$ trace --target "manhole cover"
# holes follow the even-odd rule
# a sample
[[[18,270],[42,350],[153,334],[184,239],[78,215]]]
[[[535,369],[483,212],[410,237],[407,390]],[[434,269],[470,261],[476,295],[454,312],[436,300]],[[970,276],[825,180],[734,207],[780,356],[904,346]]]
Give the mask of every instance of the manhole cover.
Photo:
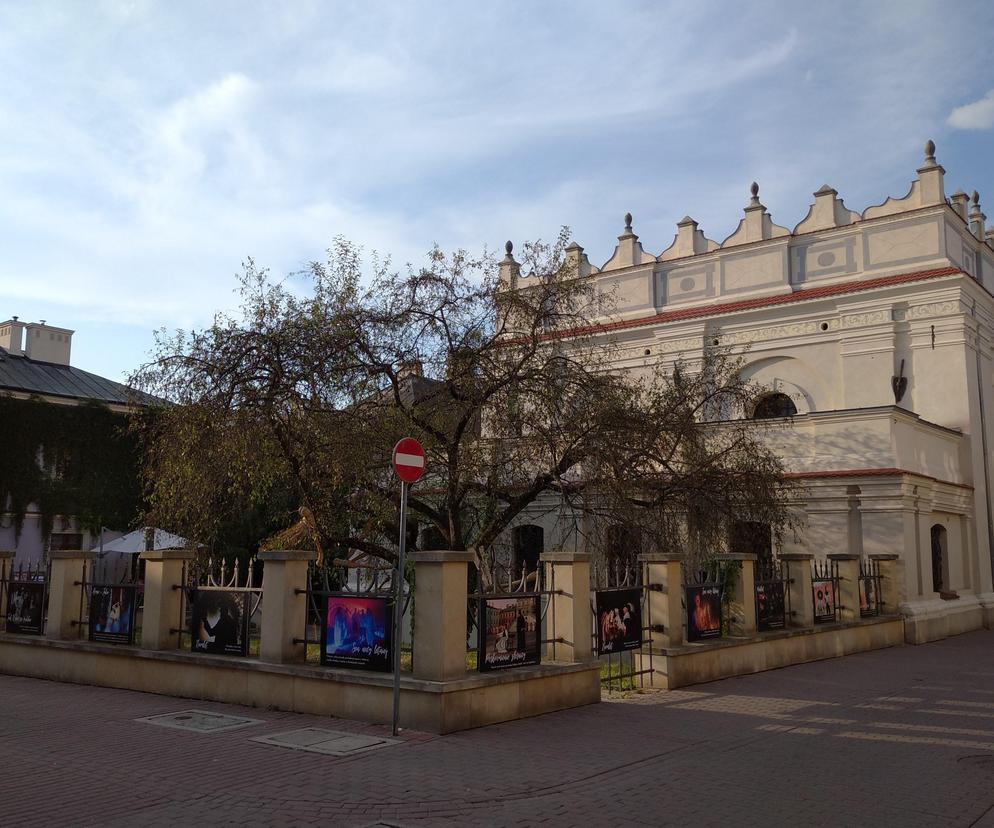
[[[251,738],[253,741],[293,749],[335,756],[349,756],[384,747],[401,742],[395,739],[314,728],[306,728],[286,732]]]
[[[140,718],[135,720],[169,728],[204,733],[222,732],[232,730],[254,724],[265,723],[261,720],[197,710],[187,710],[174,713],[169,713]]]

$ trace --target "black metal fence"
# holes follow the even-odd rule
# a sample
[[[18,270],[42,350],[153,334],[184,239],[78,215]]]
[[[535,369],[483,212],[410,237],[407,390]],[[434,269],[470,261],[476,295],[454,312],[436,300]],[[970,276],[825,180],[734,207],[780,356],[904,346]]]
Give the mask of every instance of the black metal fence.
[[[14,634],[41,635],[45,632],[48,602],[48,587],[50,580],[50,566],[43,562],[20,562],[16,565],[4,559],[3,564],[4,581],[0,587],[6,599],[6,614],[2,620],[5,632]]]
[[[778,558],[756,561],[755,570],[755,597],[757,630],[763,632],[785,628],[787,620],[793,614],[790,600],[789,579],[786,569]]]
[[[648,565],[625,561],[599,559],[594,565],[592,575],[594,586],[592,597],[592,613],[593,619],[592,646],[601,663],[601,684],[610,691],[630,691],[644,688],[648,677],[654,672],[651,633],[663,631],[662,626],[654,623],[651,614],[650,592],[662,590],[662,585],[650,582]]]
[[[835,560],[812,561],[812,596],[814,611],[814,620],[816,624],[836,622],[840,616],[840,580],[838,564]]]
[[[573,644],[562,636],[556,637],[553,622],[548,616],[555,587],[546,585],[540,565],[531,571],[523,562],[517,574],[507,567],[495,565],[491,572],[492,584],[487,588],[479,572],[474,570],[470,576],[478,587],[467,594],[467,668],[485,672],[509,667],[541,663],[543,646],[548,643]]]
[[[882,587],[882,577],[880,570],[879,562],[875,560],[867,560],[861,558],[859,562],[859,581],[860,617],[874,617],[880,615],[884,607]]]
[[[401,668],[403,672],[412,670],[412,655],[408,641],[411,631],[409,615],[412,608],[413,592],[406,577],[400,608],[403,618],[401,642],[392,642],[395,611],[394,565],[370,558],[346,561],[336,560],[308,564],[307,588],[296,593],[306,595],[307,609],[303,637],[294,638],[294,643],[305,645],[307,662],[318,664],[384,671],[390,667],[388,656],[394,646],[401,647]],[[364,642],[351,649],[371,649],[370,654],[356,653],[354,657],[345,652],[349,641]],[[382,641],[382,653],[376,644],[376,640]]]
[[[83,564],[83,580],[75,584],[81,587],[79,616],[74,625],[79,628],[80,636],[96,642],[133,645],[140,640],[141,620],[144,603],[144,589],[136,568],[122,568],[106,560],[94,560]]]
[[[177,635],[179,649],[188,647],[193,652],[223,655],[258,656],[263,595],[261,587],[255,586],[255,560],[251,559],[243,569],[237,559],[230,567],[224,559],[216,562],[209,558],[205,560],[196,560],[184,563],[179,619],[179,626],[169,631]]]

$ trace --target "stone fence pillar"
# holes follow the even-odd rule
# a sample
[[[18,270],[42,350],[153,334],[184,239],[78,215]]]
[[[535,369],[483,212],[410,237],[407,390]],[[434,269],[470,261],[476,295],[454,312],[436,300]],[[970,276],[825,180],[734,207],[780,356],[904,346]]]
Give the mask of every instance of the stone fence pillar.
[[[95,551],[69,550],[51,550],[48,554],[50,565],[50,578],[48,586],[48,613],[45,630],[45,637],[52,639],[71,639],[80,637],[79,621],[82,609],[83,589],[86,563],[95,557]]]
[[[729,620],[732,634],[740,636],[754,636],[757,631],[755,580],[755,566],[758,555],[746,553],[728,553],[715,556],[717,560],[724,563],[733,562],[741,562],[741,570],[733,585],[730,606],[731,616]]]
[[[787,580],[787,591],[789,599],[790,615],[787,620],[788,626],[805,628],[814,626],[814,604],[812,592],[812,580],[811,563],[814,556],[810,553],[801,553],[781,553],[780,558],[785,568],[785,576]]]
[[[6,617],[7,600],[9,591],[9,581],[12,576],[12,561],[14,554],[12,550],[0,550],[0,580],[5,581],[5,585],[0,591],[0,624]]]
[[[549,599],[551,603],[547,616],[546,639],[564,639],[561,643],[554,640],[546,644],[543,658],[553,661],[584,662],[592,658],[592,641],[593,625],[591,605],[590,574],[590,553],[560,551],[541,554],[541,560],[545,565],[544,589],[555,590]]]
[[[142,552],[140,558],[146,562],[144,604],[142,620],[142,648],[152,650],[175,649],[177,640],[176,635],[172,631],[175,625],[182,625],[181,611],[184,564],[194,559],[196,552],[192,549],[169,549]]]
[[[880,580],[880,598],[883,614],[898,614],[900,610],[900,604],[906,601],[905,564],[898,554],[892,553],[880,553],[869,555],[870,560],[876,562],[879,568]]]
[[[679,553],[647,553],[640,556],[639,560],[646,564],[645,583],[648,587],[647,598],[649,609],[649,619],[654,629],[650,632],[649,646],[654,650],[661,648],[681,646],[684,642],[682,597],[683,589],[681,562],[683,556]],[[662,632],[655,631],[661,626]]]
[[[410,557],[414,564],[416,593],[414,600],[413,661],[415,678],[436,681],[443,681],[465,677],[466,670],[467,610],[468,594],[467,587],[468,565],[475,560],[472,552],[432,550],[413,552]]]
[[[839,593],[836,597],[836,601],[839,612],[838,618],[844,622],[851,622],[860,620],[859,571],[859,555],[844,553],[834,553],[826,557],[837,564],[839,583],[838,587]]]
[[[307,611],[308,563],[317,559],[317,551],[285,550],[259,552],[258,559],[264,563],[260,656],[260,660],[275,663],[290,663],[306,661],[306,645],[303,641],[306,629]]]

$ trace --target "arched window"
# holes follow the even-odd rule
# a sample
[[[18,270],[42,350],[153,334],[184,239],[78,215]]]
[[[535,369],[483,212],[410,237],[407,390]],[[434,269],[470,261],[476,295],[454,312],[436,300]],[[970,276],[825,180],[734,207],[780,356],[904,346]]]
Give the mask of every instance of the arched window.
[[[750,521],[733,521],[729,529],[729,551],[735,553],[756,554],[760,563],[769,562],[772,558],[772,532],[770,524],[762,522]]]
[[[940,524],[934,524],[931,528],[930,534],[931,538],[932,580],[934,591],[939,592],[946,590],[947,554],[947,535],[945,527]]]
[[[535,525],[521,525],[512,529],[511,537],[512,541],[512,571],[514,579],[520,577],[523,564],[526,568],[528,573],[535,572],[538,568],[540,556],[544,550],[544,532],[541,526]]]
[[[619,524],[613,524],[606,527],[605,538],[605,559],[612,572],[620,574],[629,569],[634,575],[637,560],[641,550],[641,533],[637,528]]]
[[[752,419],[769,419],[791,417],[797,414],[797,409],[790,397],[782,393],[772,393],[760,399],[753,410]]]

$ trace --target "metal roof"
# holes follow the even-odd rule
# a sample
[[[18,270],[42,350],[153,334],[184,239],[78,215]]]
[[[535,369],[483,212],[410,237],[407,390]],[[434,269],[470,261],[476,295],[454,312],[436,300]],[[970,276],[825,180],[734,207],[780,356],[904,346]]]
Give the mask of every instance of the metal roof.
[[[25,356],[13,355],[0,346],[0,391],[10,391],[82,400],[88,400],[125,405],[145,400],[145,395],[133,391],[122,384],[74,367],[34,360]]]

